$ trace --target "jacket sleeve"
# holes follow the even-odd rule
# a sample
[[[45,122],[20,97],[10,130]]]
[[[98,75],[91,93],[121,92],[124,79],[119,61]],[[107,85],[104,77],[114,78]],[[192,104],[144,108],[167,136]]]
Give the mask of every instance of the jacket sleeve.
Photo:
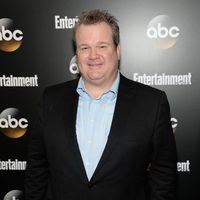
[[[28,200],[40,200],[45,199],[44,197],[46,192],[48,181],[49,176],[48,163],[45,151],[44,143],[43,142],[44,120],[44,108],[43,103],[44,99],[43,97],[39,104],[38,115],[36,121],[34,124],[32,131],[31,129],[31,134],[28,149],[28,153],[26,170],[25,175],[25,199]]]
[[[170,118],[170,113],[169,104],[165,93],[163,92],[160,102],[158,107],[157,116],[155,120],[154,132],[152,140],[153,148],[152,159],[149,170],[148,187],[149,194],[150,200],[176,200],[177,178],[177,156],[176,149],[175,140],[171,125]]]

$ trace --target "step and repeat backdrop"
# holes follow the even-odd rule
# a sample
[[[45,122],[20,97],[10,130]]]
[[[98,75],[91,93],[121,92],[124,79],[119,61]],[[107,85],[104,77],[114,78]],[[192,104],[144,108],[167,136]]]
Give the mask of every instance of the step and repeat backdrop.
[[[75,55],[72,40],[73,27],[81,11],[97,8],[107,10],[118,18],[121,31],[121,39],[122,53],[120,66],[122,74],[131,79],[164,90],[167,94],[171,109],[171,122],[177,143],[178,157],[177,170],[179,174],[179,200],[190,200],[199,199],[200,159],[200,34],[200,0],[173,0],[169,1],[161,0],[103,0],[99,1],[85,0],[30,0],[10,1],[1,1],[0,12],[0,200],[22,200],[24,188],[24,174],[26,166],[27,146],[30,133],[36,114],[37,104],[44,88],[50,85],[73,79],[77,77],[78,70],[75,61]]]

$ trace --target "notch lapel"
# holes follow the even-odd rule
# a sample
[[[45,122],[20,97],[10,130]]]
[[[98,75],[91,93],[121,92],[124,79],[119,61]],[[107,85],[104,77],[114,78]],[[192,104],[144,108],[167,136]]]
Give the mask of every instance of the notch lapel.
[[[122,135],[122,132],[125,126],[125,124],[126,120],[122,120],[127,116],[129,115],[130,109],[127,105],[131,104],[133,99],[132,97],[132,94],[129,94],[129,88],[126,83],[127,79],[121,75],[120,78],[120,84],[119,86],[117,99],[114,112],[113,118],[111,126],[110,131],[106,145],[100,160],[94,173],[91,179],[91,182],[95,181],[100,175],[100,172],[103,166],[110,157],[114,148],[116,147],[119,140]]]
[[[77,83],[74,85],[69,89],[65,92],[63,100],[63,109],[64,107],[63,116],[63,121],[65,128],[67,144],[68,148],[70,148],[70,153],[68,156],[68,158],[73,169],[76,173],[78,178],[82,181],[84,182],[88,182],[87,174],[86,173],[81,155],[79,148],[77,139],[76,134],[76,120],[78,103],[78,99],[79,97],[77,92],[76,91]]]

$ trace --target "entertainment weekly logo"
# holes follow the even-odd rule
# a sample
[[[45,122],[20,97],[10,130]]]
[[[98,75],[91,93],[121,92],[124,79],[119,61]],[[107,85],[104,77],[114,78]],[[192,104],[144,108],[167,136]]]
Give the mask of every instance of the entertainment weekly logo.
[[[1,19],[0,20],[0,50],[4,51],[5,52],[12,52],[16,50],[21,46],[23,37],[23,32],[15,27],[14,25],[14,21],[12,19],[8,18],[3,18]]]
[[[38,75],[35,75],[31,77],[16,77],[12,75],[9,76],[3,75],[1,76],[0,77],[0,87],[38,87]]]
[[[55,18],[55,29],[73,29],[75,25],[75,24],[78,20],[78,16],[77,16],[73,18],[71,18],[67,16],[62,17],[59,15],[55,15],[54,20]]]
[[[26,167],[27,162],[25,161],[21,161],[17,159],[13,160],[9,159],[5,161],[4,160],[0,160],[0,171],[23,171],[27,168]]]
[[[154,86],[166,85],[167,86],[177,86],[188,85],[192,85],[192,73],[190,72],[187,74],[182,74],[184,75],[178,74],[170,74],[162,73],[160,74],[156,73],[149,75],[148,75],[145,73],[141,74],[137,73],[133,73],[133,80],[147,85]]]
[[[153,45],[160,49],[167,49],[171,48],[175,45],[180,34],[180,29],[171,18],[167,15],[160,15],[155,17],[148,23],[146,34],[151,41]]]
[[[190,172],[191,171],[190,166],[190,162],[191,161],[187,160],[183,162],[177,162],[177,171],[180,172]]]

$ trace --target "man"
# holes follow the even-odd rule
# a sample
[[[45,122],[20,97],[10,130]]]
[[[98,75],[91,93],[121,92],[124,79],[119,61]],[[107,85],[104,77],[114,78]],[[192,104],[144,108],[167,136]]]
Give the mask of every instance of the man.
[[[156,89],[129,80],[120,74],[118,65],[120,58],[119,28],[116,19],[107,12],[99,10],[92,10],[81,14],[74,31],[74,39],[76,47],[77,62],[81,75],[80,79],[71,81],[48,88],[44,92],[40,114],[33,132],[29,150],[25,187],[25,200],[146,200],[175,200],[176,188],[176,151],[175,142],[170,122],[169,106],[165,93]]]

